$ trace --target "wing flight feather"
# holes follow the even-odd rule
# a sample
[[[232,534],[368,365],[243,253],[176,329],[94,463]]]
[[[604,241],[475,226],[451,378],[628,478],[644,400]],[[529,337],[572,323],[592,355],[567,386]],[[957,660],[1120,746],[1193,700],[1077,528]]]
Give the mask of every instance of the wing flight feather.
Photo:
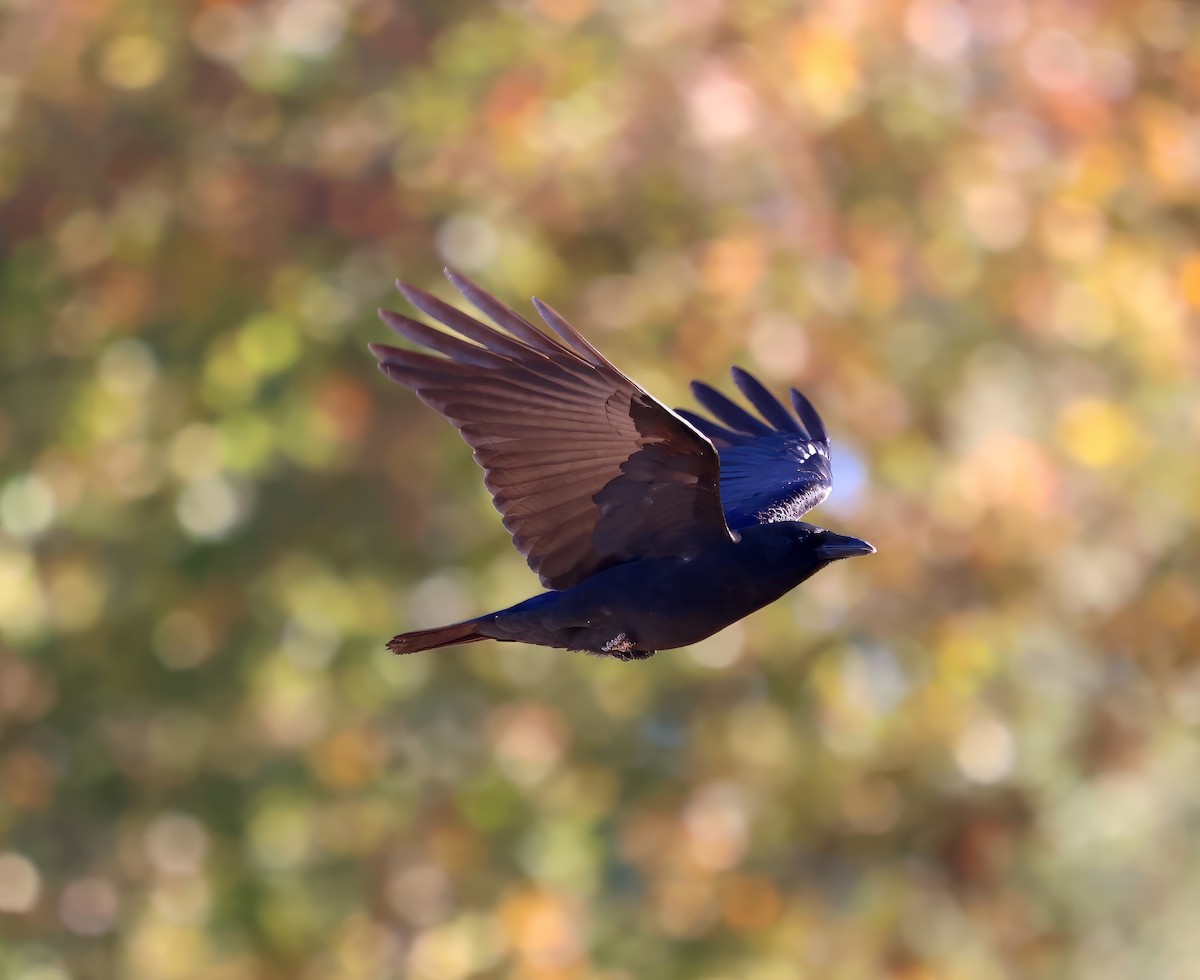
[[[762,416],[761,420],[713,387],[698,381],[691,385],[695,396],[717,421],[682,409],[678,413],[713,442],[719,450],[721,467],[721,494],[728,525],[735,530],[751,524],[798,520],[827,497],[832,487],[831,453],[825,427],[811,402],[795,388],[790,393],[795,416],[750,373],[734,366],[731,373],[736,386]]]
[[[712,442],[698,429],[657,401],[617,369],[553,309],[535,299],[535,307],[558,339],[548,335],[463,276],[447,271],[451,284],[502,329],[491,327],[416,287],[397,284],[411,304],[453,334],[392,311],[379,311],[388,327],[434,354],[383,344],[370,345],[383,371],[453,422],[485,471],[484,481],[517,547],[548,588],[568,588],[604,567],[643,557],[690,556],[730,533],[722,511],[719,458]]]

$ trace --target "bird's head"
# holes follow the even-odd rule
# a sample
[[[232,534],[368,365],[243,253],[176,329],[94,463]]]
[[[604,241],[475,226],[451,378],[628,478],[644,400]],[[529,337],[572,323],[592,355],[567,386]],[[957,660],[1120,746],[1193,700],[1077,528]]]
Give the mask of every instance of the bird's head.
[[[871,544],[858,538],[840,534],[818,526],[804,522],[791,522],[789,526],[793,534],[793,547],[806,562],[812,565],[814,571],[840,559],[873,554],[876,550]]]

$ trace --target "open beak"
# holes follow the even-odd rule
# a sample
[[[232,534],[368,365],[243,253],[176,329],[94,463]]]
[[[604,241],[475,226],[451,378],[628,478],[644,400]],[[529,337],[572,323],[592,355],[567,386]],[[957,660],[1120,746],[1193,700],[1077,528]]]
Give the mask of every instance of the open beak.
[[[858,556],[873,554],[876,550],[872,545],[860,539],[831,532],[825,533],[816,549],[818,556],[829,561]]]

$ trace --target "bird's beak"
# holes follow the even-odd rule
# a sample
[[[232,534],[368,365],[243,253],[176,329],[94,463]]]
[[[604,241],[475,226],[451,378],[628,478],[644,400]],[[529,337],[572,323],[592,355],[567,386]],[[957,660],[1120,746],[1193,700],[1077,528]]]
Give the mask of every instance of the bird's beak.
[[[822,536],[820,544],[816,548],[817,554],[822,558],[829,561],[858,556],[873,554],[876,550],[872,545],[860,539],[829,532]]]

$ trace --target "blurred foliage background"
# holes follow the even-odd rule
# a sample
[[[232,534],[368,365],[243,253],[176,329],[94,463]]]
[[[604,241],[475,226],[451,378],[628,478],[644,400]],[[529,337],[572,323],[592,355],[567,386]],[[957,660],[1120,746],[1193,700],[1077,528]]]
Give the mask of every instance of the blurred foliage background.
[[[4,0],[0,24],[0,976],[17,980],[327,978],[640,980],[1200,977],[1200,594],[1199,203],[1200,16],[1194,5],[1153,0],[827,0],[245,0]],[[836,566],[767,611],[697,647],[634,664],[490,644],[399,660],[382,648],[394,632],[488,610],[537,591],[451,427],[376,372],[365,350],[395,275],[449,295],[437,271],[454,263],[521,310],[536,291],[660,398],[685,405],[691,376],[722,383],[733,361],[813,396],[835,437],[837,490],[816,520],[875,542],[878,556]]]

